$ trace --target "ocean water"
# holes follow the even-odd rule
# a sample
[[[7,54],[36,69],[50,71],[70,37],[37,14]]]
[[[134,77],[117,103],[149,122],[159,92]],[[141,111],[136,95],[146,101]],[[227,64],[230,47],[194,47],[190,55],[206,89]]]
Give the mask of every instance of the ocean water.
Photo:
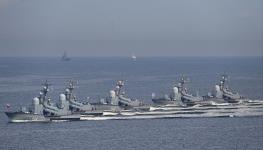
[[[47,80],[52,84],[50,94],[49,94],[53,101],[57,101],[59,94],[63,92],[69,80],[73,80],[77,83],[75,93],[80,101],[87,101],[94,102],[107,96],[110,90],[114,88],[116,81],[121,79],[126,81],[125,90],[127,95],[132,98],[142,99],[145,103],[151,103],[151,95],[154,91],[158,97],[164,94],[169,94],[173,85],[177,82],[182,75],[186,76],[191,81],[187,85],[190,91],[194,94],[204,95],[213,89],[214,85],[218,82],[220,75],[225,74],[229,75],[228,81],[230,88],[235,90],[245,97],[263,100],[263,57],[225,58],[174,58],[138,58],[138,61],[133,61],[129,58],[73,58],[68,62],[63,62],[58,58],[0,58],[0,149],[108,149],[191,149],[195,150],[212,149],[262,149],[263,145],[263,117],[221,118],[200,118],[178,119],[118,120],[96,121],[63,122],[55,123],[24,123],[20,124],[8,123],[8,119],[3,112],[7,103],[14,109],[22,105],[30,104],[33,97],[38,95],[42,83]]]

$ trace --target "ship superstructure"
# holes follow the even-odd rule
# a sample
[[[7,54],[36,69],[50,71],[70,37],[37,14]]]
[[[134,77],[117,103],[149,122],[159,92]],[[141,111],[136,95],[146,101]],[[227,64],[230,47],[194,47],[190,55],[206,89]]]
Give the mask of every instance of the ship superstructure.
[[[107,99],[103,99],[98,103],[93,103],[94,106],[96,110],[111,110],[118,111],[126,109],[137,109],[144,108],[145,110],[144,106],[145,106],[142,101],[136,99],[132,99],[125,96],[125,93],[123,89],[124,85],[124,81],[123,80],[119,80],[118,82],[117,80],[116,86],[114,89],[109,91],[109,96],[105,98]]]
[[[226,84],[227,80],[227,76],[226,75],[222,75],[221,79],[219,84],[215,85],[215,95],[214,95],[215,97],[220,99],[222,98],[226,101],[231,103],[233,102],[237,102],[242,98],[239,94],[234,92],[230,90],[228,86]]]
[[[203,98],[198,96],[194,96],[188,92],[187,87],[186,89],[185,85],[187,82],[186,78],[184,77],[183,77],[179,80],[178,84],[173,87],[173,90],[170,96],[165,95],[165,96],[161,98],[156,98],[154,95],[152,98],[153,103],[158,105],[162,105],[173,104],[180,106],[192,106],[199,102],[203,100]]]

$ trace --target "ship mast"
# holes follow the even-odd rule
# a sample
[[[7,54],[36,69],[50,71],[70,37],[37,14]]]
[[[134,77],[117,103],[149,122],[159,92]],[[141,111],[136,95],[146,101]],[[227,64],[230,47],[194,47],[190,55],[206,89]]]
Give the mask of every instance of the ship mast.
[[[44,84],[42,84],[43,86],[42,91],[41,89],[39,98],[41,102],[44,102],[46,100],[47,94],[48,93],[50,89],[48,88],[52,85],[50,84],[49,84],[47,80],[46,80]]]
[[[66,93],[65,92],[66,96],[69,100],[74,99],[73,91],[75,87],[73,82],[71,79],[69,82],[68,88],[67,86]]]

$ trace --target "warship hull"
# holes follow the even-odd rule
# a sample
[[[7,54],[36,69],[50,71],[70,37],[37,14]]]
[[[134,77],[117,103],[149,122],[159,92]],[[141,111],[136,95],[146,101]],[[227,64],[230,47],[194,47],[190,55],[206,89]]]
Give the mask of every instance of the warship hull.
[[[32,114],[32,113],[16,112],[5,112],[5,113],[9,119],[9,122],[17,123],[20,122],[46,122],[50,121],[50,119],[45,117],[44,115]]]
[[[88,111],[81,113],[81,116],[102,116],[103,115],[103,111]]]
[[[104,111],[106,110],[119,111],[123,109],[119,106],[117,105],[104,104],[96,103],[92,103],[90,104],[94,106],[94,110],[97,111]]]
[[[152,102],[157,105],[164,105],[175,104],[179,104],[177,103],[179,102],[170,100],[162,99],[152,99]]]
[[[51,116],[47,117],[51,120],[49,121],[79,121],[80,120],[80,116],[82,115],[79,114],[74,114],[76,115],[72,115],[58,116]]]

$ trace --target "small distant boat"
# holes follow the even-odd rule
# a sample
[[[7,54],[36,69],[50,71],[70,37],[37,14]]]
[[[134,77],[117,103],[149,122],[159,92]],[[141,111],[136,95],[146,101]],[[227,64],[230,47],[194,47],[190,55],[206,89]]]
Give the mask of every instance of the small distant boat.
[[[61,59],[63,61],[69,61],[72,60],[68,57],[66,52],[64,52]]]
[[[135,54],[134,55],[133,53],[131,57],[133,61],[136,61],[137,60],[137,56],[136,58]]]

